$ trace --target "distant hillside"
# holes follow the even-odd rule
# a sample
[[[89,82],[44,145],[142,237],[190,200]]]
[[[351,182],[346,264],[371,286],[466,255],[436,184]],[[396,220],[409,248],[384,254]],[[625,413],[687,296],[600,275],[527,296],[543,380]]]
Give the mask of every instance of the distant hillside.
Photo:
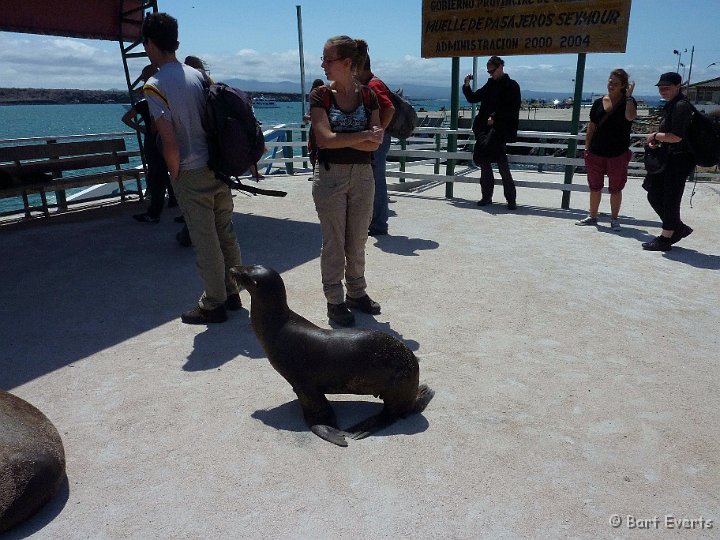
[[[114,103],[129,104],[129,97],[126,91],[115,90],[43,89],[21,88],[0,88],[0,105],[35,104],[95,104]],[[248,93],[251,97],[263,95],[276,101],[287,102],[300,102],[299,84],[288,81],[273,83],[249,80],[229,79],[224,82]],[[450,88],[410,84],[400,85],[387,82],[391,89],[396,90],[402,88],[405,96],[415,100],[428,99],[450,100]],[[525,100],[543,99],[549,102],[556,99],[561,100],[571,97],[572,93],[554,92],[541,92],[523,89],[522,96]],[[635,96],[640,100],[644,99],[648,105],[656,105],[659,101],[658,96]],[[583,93],[583,99],[598,98],[599,94]]]
[[[130,103],[128,92],[116,91],[65,89],[0,88],[0,105],[31,104],[77,104]]]
[[[272,82],[273,83],[254,80],[230,79],[223,82],[247,92],[263,93],[270,96],[273,92],[290,93],[294,95],[299,94],[299,83],[290,81]],[[449,100],[451,96],[450,86],[435,86],[414,84],[410,83],[404,84],[390,79],[384,80],[393,91],[402,88],[405,96],[415,100],[428,99],[442,99]],[[565,92],[543,91],[537,91],[522,89],[522,98],[529,100],[536,100],[543,99],[547,101],[551,101],[556,99],[561,100],[572,97],[573,93],[572,88]],[[660,96],[634,96],[640,100],[644,100],[650,105],[657,104]],[[588,92],[583,92],[583,99],[597,98],[601,94]],[[307,92],[312,81],[307,81]],[[461,95],[461,100],[465,99]]]
[[[91,90],[69,89],[43,89],[21,88],[0,88],[0,105],[41,104],[101,104],[112,103],[129,104],[130,100],[127,91],[115,90]],[[284,101],[291,102],[300,100],[300,93],[253,92],[247,91],[251,97],[262,94],[276,101]]]

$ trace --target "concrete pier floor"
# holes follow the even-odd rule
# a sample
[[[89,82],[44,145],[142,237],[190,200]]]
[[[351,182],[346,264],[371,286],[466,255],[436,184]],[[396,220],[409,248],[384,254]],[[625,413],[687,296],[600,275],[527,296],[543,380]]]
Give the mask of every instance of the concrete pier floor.
[[[682,207],[683,219],[696,231],[667,254],[643,251],[640,244],[658,233],[660,225],[635,178],[624,191],[620,233],[609,230],[607,194],[599,227],[574,226],[586,214],[588,193],[573,193],[569,210],[560,209],[560,191],[519,188],[517,212],[504,208],[501,185],[496,187],[494,206],[478,208],[479,185],[455,184],[454,199],[445,199],[443,185],[415,193],[392,192],[390,235],[367,241],[367,275],[370,295],[382,304],[381,316],[358,315],[358,326],[385,330],[405,340],[420,358],[421,379],[437,392],[426,411],[344,449],[326,443],[308,431],[290,386],[271,368],[251,329],[248,310],[232,313],[227,323],[208,327],[183,325],[179,313],[193,306],[201,290],[192,252],[175,244],[175,210],[166,211],[160,224],[139,224],[131,218],[142,204],[116,204],[0,226],[0,386],[40,408],[58,428],[66,448],[68,481],[59,496],[32,519],[4,536],[9,539],[174,538],[612,538],[677,538],[677,526],[693,527],[692,538],[716,537],[720,522],[720,301],[720,185],[699,184],[691,209],[689,184]],[[286,199],[237,196],[235,222],[245,262],[273,267],[283,273],[292,309],[327,328],[320,278],[320,231],[306,174],[266,178],[263,186],[288,191]],[[332,396],[342,428],[374,413],[380,402],[367,396]],[[516,179],[563,181],[554,173],[516,172]]]

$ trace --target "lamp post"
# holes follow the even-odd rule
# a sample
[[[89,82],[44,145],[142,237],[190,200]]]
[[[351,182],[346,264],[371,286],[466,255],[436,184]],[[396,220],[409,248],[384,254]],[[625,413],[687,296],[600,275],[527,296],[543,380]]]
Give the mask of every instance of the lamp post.
[[[676,69],[676,73],[677,71],[679,74],[679,69],[681,64],[681,60],[682,52],[688,52],[687,51],[687,49],[682,50],[684,51],[673,50],[673,53],[677,55],[678,55],[678,64]]]

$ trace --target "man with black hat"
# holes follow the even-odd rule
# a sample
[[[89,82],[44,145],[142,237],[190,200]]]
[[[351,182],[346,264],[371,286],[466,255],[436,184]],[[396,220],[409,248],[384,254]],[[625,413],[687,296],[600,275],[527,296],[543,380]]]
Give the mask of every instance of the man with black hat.
[[[648,173],[643,184],[649,202],[662,221],[662,233],[651,241],[641,244],[644,249],[654,251],[669,251],[672,245],[691,234],[694,230],[683,223],[680,217],[680,208],[686,180],[695,166],[695,161],[685,137],[692,118],[693,110],[685,95],[681,92],[682,78],[677,72],[663,73],[656,85],[661,97],[666,101],[658,131],[648,134],[646,143],[650,150],[660,148],[666,152],[665,166],[660,172]]]
[[[509,167],[506,152],[506,143],[516,141],[521,101],[520,86],[504,72],[504,62],[499,56],[492,56],[487,63],[487,71],[490,77],[483,87],[473,93],[469,85],[472,75],[467,75],[464,80],[463,93],[470,103],[481,103],[472,126],[476,139],[476,143],[473,160],[481,168],[481,191],[482,197],[477,205],[484,206],[491,203],[494,189],[494,179],[491,162],[496,162],[501,176],[508,209],[516,210],[516,189]]]

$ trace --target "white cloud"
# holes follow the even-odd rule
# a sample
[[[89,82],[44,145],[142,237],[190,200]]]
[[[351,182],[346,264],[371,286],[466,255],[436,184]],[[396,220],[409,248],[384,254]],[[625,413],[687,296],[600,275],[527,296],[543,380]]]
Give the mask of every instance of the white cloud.
[[[101,89],[125,88],[124,72],[117,43],[0,32],[0,78],[3,86],[24,87]],[[245,48],[224,54],[215,52],[205,54],[201,51],[186,51],[182,49],[177,52],[180,59],[190,54],[202,57],[208,64],[213,77],[218,80],[239,78],[272,82],[300,80],[298,50],[293,48],[273,53],[263,53],[255,49]],[[520,82],[522,89],[541,91],[574,92],[575,57],[563,56],[553,57],[508,57],[506,68],[509,74]],[[428,59],[406,54],[396,58],[372,58],[374,71],[392,86],[411,84],[445,87],[450,87],[451,59]],[[611,70],[618,67],[623,58],[610,55],[588,55],[584,79],[584,93],[605,91],[607,78]],[[674,70],[678,64],[656,65],[638,63],[623,66],[637,82],[636,95],[655,95],[656,91],[654,85],[660,73]],[[306,80],[324,76],[319,55],[305,53]],[[693,82],[720,76],[720,69],[714,66],[707,69],[694,65],[692,75]],[[131,60],[131,74],[137,74],[146,63],[146,59]],[[461,60],[461,77],[471,69],[472,59],[465,58]],[[483,58],[479,60],[479,79],[485,78]]]

